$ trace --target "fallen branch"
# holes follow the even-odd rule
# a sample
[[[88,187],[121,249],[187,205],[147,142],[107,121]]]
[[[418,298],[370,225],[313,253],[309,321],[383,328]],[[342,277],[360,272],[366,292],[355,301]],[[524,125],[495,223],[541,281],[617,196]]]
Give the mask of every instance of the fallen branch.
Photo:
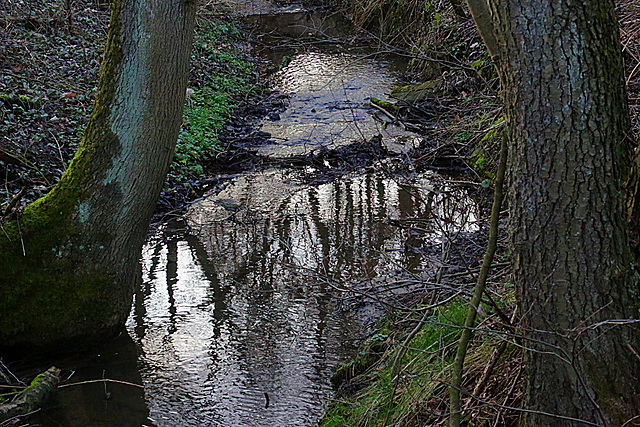
[[[144,389],[144,386],[142,385],[120,380],[115,380],[106,378],[104,379],[89,380],[61,385],[57,388],[62,388],[75,386],[93,383],[104,383],[108,382],[113,383],[126,385]]]
[[[389,102],[379,100],[376,98],[371,98],[370,106],[378,110],[384,114],[389,118],[395,123],[399,121],[398,117],[390,110],[395,109],[397,113],[397,107],[393,104]]]
[[[10,163],[22,166],[26,164],[25,163],[24,161],[11,154],[4,149],[4,148],[0,147],[0,161],[3,161],[7,163]]]
[[[473,395],[478,396],[482,393],[499,359],[506,349],[507,345],[507,340],[501,342],[497,349],[496,348],[483,372],[481,379],[478,382],[472,393]]]
[[[394,104],[386,101],[382,101],[376,98],[371,98],[371,102],[367,104],[376,109],[386,115],[386,116],[393,121],[390,123],[398,124],[406,131],[414,132],[418,132],[422,130],[420,126],[404,121],[399,118],[399,114],[395,116],[394,112],[399,113],[399,108]]]
[[[8,204],[4,211],[4,216],[7,216],[11,211],[18,203],[22,197],[25,193],[25,189],[24,187],[16,194],[15,194],[11,201]]]
[[[32,381],[30,385],[15,398],[11,402],[0,405],[0,422],[19,416],[28,414],[40,408],[45,402],[55,391],[60,380],[60,370],[55,367],[51,367],[45,372],[39,375]]]

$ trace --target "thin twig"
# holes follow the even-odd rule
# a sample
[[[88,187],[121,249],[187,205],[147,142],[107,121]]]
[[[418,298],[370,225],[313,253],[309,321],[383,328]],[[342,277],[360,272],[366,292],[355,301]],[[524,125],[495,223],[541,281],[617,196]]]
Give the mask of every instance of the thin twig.
[[[585,420],[571,417],[558,414],[551,413],[543,411],[534,410],[523,408],[519,408],[487,401],[476,396],[469,394],[470,397],[479,402],[483,404],[513,411],[525,413],[537,414],[546,416],[557,419],[575,422],[587,425],[599,427],[601,425]],[[454,387],[451,383],[449,387]]]
[[[507,340],[503,340],[498,347],[494,352],[491,357],[489,362],[484,370],[481,378],[476,385],[472,394],[478,397],[484,389],[486,384],[492,373],[499,359],[506,349],[508,341]],[[516,315],[515,309],[512,317],[509,322],[510,325],[515,321]]]
[[[25,193],[25,187],[22,187],[19,192],[16,194],[14,196],[8,204],[3,213],[5,216],[9,214],[13,208],[14,208]]]
[[[626,421],[621,427],[624,427],[628,425],[635,420],[639,418],[640,418],[640,415],[636,415],[638,416],[635,416]]]
[[[25,417],[32,415],[40,411],[41,409],[42,408],[38,408],[28,413],[27,413],[15,416],[4,421],[0,423],[0,426],[14,426],[19,419]]]
[[[107,382],[116,383],[120,384],[127,385],[139,388],[144,388],[144,386],[142,385],[124,381],[109,379],[99,379],[97,380],[90,380],[61,385],[58,386],[58,388],[63,388],[81,385],[93,383],[100,383]]]
[[[640,360],[640,356],[633,348],[629,343],[626,343],[626,345],[636,357],[637,358]]]
[[[476,287],[465,323],[465,329],[463,329],[454,363],[452,378],[453,385],[450,389],[450,425],[453,427],[459,427],[461,420],[460,392],[462,381],[462,373],[468,345],[472,335],[471,327],[475,324],[477,312],[485,287],[489,271],[497,246],[498,225],[500,210],[503,194],[503,184],[506,167],[507,155],[507,139],[505,134],[501,143],[500,161],[495,183],[495,192],[491,218],[491,224],[489,232],[489,240]]]
[[[499,427],[500,418],[503,412],[504,407],[507,403],[512,395],[516,385],[520,383],[520,377],[522,374],[522,367],[521,365],[517,367],[518,371],[507,393],[499,410],[496,416],[495,421],[493,427]]]

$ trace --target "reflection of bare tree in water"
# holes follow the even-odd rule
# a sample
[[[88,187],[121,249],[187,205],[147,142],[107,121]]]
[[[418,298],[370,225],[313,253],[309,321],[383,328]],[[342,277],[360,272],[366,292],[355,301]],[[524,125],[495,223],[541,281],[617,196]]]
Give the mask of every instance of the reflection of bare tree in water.
[[[177,256],[178,258],[177,249],[177,239],[173,237],[168,240],[166,245],[167,249],[166,274],[166,282],[170,317],[169,320],[169,327],[168,332],[170,334],[176,331],[176,313],[177,313],[174,295],[174,289],[178,279],[177,274]]]
[[[153,400],[150,404],[152,415],[179,405],[183,424],[209,423],[223,419],[230,423],[261,422],[265,425],[311,425],[322,415],[322,402],[332,393],[328,380],[337,363],[350,351],[355,334],[352,314],[338,309],[335,286],[345,289],[343,296],[366,294],[372,298],[400,304],[406,289],[393,290],[394,277],[415,277],[415,283],[431,274],[435,262],[422,242],[442,241],[442,229],[474,231],[474,212],[450,214],[471,201],[460,191],[449,205],[443,203],[449,195],[414,188],[410,182],[398,183],[388,178],[367,174],[316,186],[300,186],[287,174],[266,172],[239,179],[192,210],[187,219],[194,235],[175,234],[150,242],[145,251],[145,278],[143,288],[136,295],[133,327],[143,350],[143,377]],[[181,383],[172,393],[188,397],[189,412],[185,412],[185,402],[177,403],[158,384],[177,381]],[[264,392],[270,395],[270,407],[265,409]],[[292,420],[291,407],[301,408]]]

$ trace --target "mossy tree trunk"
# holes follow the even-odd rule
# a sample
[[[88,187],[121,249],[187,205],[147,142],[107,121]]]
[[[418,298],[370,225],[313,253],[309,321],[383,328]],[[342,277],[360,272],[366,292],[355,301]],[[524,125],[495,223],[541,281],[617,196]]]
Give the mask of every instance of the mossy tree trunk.
[[[524,416],[524,426],[585,425],[544,413],[584,420],[597,425],[618,426],[640,413],[640,346],[638,318],[639,301],[637,263],[630,246],[630,227],[626,212],[628,180],[634,170],[633,157],[634,147],[629,137],[630,127],[624,82],[620,41],[613,0],[570,0],[543,2],[531,0],[487,0],[497,43],[494,54],[502,80],[506,116],[511,144],[509,166],[511,181],[510,205],[513,267],[524,343],[527,348],[525,359],[527,385],[524,407],[531,411]]]
[[[27,207],[19,219],[3,225],[0,240],[0,345],[5,347],[26,346],[49,346],[80,339],[98,339],[120,331],[128,315],[134,289],[141,276],[139,258],[151,215],[172,158],[182,118],[196,7],[196,0],[114,0],[108,39],[103,61],[96,104],[79,150],[57,186],[46,196]]]

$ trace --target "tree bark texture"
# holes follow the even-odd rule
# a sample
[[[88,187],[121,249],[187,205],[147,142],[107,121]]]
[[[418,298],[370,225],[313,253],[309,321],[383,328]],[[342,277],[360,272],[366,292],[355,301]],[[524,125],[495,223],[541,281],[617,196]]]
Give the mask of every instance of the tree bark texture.
[[[499,58],[499,50],[497,44],[495,31],[487,2],[487,0],[467,0],[467,4],[475,23],[479,33],[481,36],[494,62],[498,62]]]
[[[21,218],[3,226],[4,233],[0,233],[0,346],[36,345],[44,346],[84,337],[96,339],[120,330],[129,313],[134,287],[141,278],[139,258],[151,215],[172,158],[182,118],[196,7],[196,0],[121,0],[113,2],[110,29],[102,67],[96,104],[79,150],[57,186],[47,195],[26,208]]]
[[[618,426],[640,413],[640,347],[638,317],[639,297],[636,261],[629,244],[629,226],[625,209],[625,186],[632,170],[633,145],[628,137],[630,127],[623,76],[619,31],[612,0],[556,0],[545,2],[530,0],[487,0],[496,34],[506,116],[510,136],[511,216],[512,255],[518,302],[526,348],[525,367],[528,380],[524,407],[532,411],[523,418],[526,426],[585,424],[539,413],[544,412],[583,420],[599,425]]]

